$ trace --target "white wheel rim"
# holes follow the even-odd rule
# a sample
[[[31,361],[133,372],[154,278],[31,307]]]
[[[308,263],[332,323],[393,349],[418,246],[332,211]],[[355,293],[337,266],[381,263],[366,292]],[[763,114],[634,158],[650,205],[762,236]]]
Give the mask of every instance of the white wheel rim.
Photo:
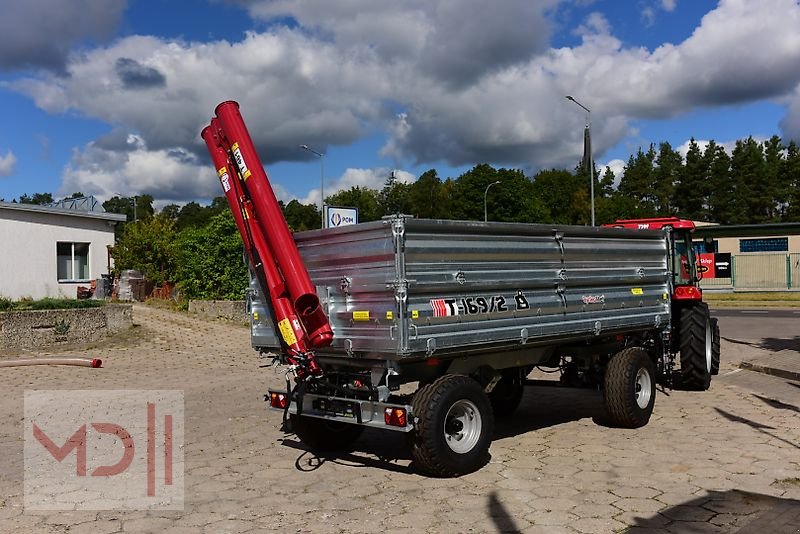
[[[635,385],[635,396],[637,405],[641,409],[646,409],[648,406],[652,397],[652,383],[649,371],[641,367],[637,373]]]
[[[452,405],[445,416],[444,433],[445,442],[452,451],[459,454],[467,453],[473,449],[478,442],[480,438],[482,427],[482,421],[480,413],[476,405],[469,400],[461,399]]]

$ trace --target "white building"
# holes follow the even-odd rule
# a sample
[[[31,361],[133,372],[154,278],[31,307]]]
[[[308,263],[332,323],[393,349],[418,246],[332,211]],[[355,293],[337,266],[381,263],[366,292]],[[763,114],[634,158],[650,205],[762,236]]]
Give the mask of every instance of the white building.
[[[108,248],[114,245],[114,228],[117,223],[126,220],[125,215],[48,206],[0,202],[0,242],[3,252],[0,256],[0,296],[16,300],[25,297],[37,298],[49,297],[76,298],[78,285],[87,286],[92,281],[109,272],[112,263]]]

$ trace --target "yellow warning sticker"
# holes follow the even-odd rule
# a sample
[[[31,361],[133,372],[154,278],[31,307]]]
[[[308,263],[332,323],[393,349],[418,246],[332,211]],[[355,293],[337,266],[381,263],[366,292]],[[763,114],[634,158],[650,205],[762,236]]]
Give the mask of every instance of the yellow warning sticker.
[[[251,176],[251,172],[248,168],[246,164],[240,149],[238,143],[234,143],[231,148],[235,161],[238,167],[243,180],[247,180]]]
[[[366,321],[370,320],[370,312],[368,311],[354,311],[352,315],[353,316],[353,320],[360,321]]]
[[[291,326],[289,319],[283,319],[278,325],[282,336],[287,345],[293,345],[297,343],[297,340],[294,332]]]
[[[641,288],[632,288],[630,292],[634,295],[643,295],[643,289]]]
[[[391,311],[387,311],[386,314],[386,319],[389,320],[393,320],[393,312]]]
[[[412,310],[411,313],[412,318],[414,319],[418,319],[419,317],[419,310]]]
[[[668,300],[668,296],[666,292],[662,295],[663,300]]]

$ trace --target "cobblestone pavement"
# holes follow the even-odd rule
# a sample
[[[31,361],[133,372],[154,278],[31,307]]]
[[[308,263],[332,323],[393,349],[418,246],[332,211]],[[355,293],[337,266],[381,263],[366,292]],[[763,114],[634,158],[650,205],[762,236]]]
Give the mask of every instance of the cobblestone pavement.
[[[724,378],[751,348],[723,342],[724,367],[708,392],[659,392],[650,425],[636,431],[604,427],[601,398],[594,391],[527,388],[522,406],[512,419],[499,423],[490,463],[478,472],[456,479],[434,479],[417,475],[399,435],[367,431],[351,453],[321,458],[305,451],[297,440],[279,432],[280,415],[266,410],[261,396],[268,385],[281,386],[284,378],[271,370],[258,369],[245,328],[137,305],[134,315],[138,328],[106,345],[67,354],[104,358],[105,368],[32,367],[0,369],[0,532],[265,532],[529,532],[533,533],[678,532],[795,532],[800,492],[800,387],[771,376],[794,398],[774,399],[751,391],[739,373]],[[185,507],[183,511],[24,512],[23,507],[23,394],[26,389],[183,389],[185,396]]]

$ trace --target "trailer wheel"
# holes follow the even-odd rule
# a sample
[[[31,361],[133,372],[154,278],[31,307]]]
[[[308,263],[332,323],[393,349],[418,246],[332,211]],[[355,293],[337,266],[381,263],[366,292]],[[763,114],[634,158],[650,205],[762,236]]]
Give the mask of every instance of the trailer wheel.
[[[712,342],[711,373],[711,375],[716,375],[719,373],[720,363],[720,332],[717,318],[711,318]]]
[[[457,476],[474,471],[485,465],[489,458],[488,450],[492,439],[494,418],[488,397],[481,386],[469,377],[457,375],[445,375],[418,390],[414,396],[412,404],[417,419],[412,442],[412,455],[415,465],[421,470],[434,476],[447,477]]]
[[[653,361],[645,350],[637,347],[630,347],[621,351],[611,358],[605,370],[604,385],[604,397],[606,409],[611,423],[615,426],[626,428],[637,428],[647,424],[652,413],[655,401],[656,389],[656,368]]]
[[[315,452],[334,452],[346,450],[356,441],[363,431],[363,427],[359,425],[327,420],[318,418],[293,415],[290,418],[293,431],[301,441]]]
[[[507,417],[513,414],[518,407],[522,399],[524,387],[524,381],[523,370],[518,368],[512,368],[503,370],[502,377],[489,394],[489,398],[495,418],[500,418]]]
[[[701,391],[708,389],[711,381],[713,353],[713,331],[707,305],[702,303],[681,309],[679,335],[681,368],[680,369],[680,385],[685,389]]]

